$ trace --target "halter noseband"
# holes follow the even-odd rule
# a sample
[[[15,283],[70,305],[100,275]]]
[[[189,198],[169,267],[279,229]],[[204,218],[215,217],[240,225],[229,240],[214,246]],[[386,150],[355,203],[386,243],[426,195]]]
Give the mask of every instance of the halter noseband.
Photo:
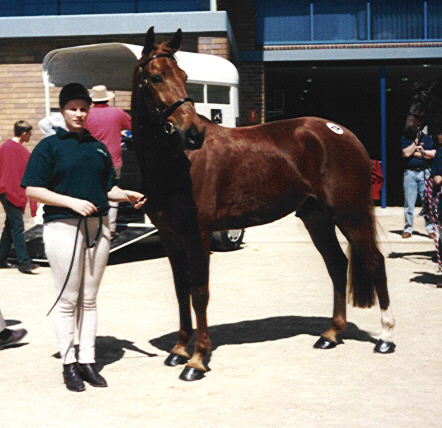
[[[411,116],[415,118],[421,122],[423,122],[424,116],[425,115],[419,115],[410,111],[408,114],[408,116]]]
[[[139,86],[140,91],[141,93],[144,89],[144,93],[148,95],[152,101],[154,105],[154,109],[153,113],[156,117],[159,125],[164,125],[164,129],[167,134],[172,134],[175,130],[175,129],[172,123],[167,121],[167,120],[175,111],[179,107],[186,102],[191,102],[193,105],[194,103],[193,99],[189,97],[182,98],[174,103],[168,107],[162,112],[159,105],[155,99],[154,95],[148,83],[148,76],[145,70],[146,65],[150,62],[158,58],[165,57],[173,59],[176,63],[176,59],[173,55],[165,53],[155,55],[140,64],[139,69],[143,81]]]

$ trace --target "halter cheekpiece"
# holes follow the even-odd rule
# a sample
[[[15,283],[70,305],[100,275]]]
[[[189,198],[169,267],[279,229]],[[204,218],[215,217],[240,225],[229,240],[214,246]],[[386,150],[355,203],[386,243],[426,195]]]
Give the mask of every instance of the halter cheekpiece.
[[[167,120],[174,112],[179,107],[186,102],[191,102],[193,105],[194,103],[193,99],[189,97],[182,98],[174,103],[163,111],[161,111],[159,104],[158,104],[150,87],[148,84],[148,76],[145,70],[146,65],[150,62],[158,58],[163,57],[173,59],[176,63],[176,59],[173,55],[165,53],[155,55],[140,64],[139,69],[142,78],[142,82],[139,86],[141,92],[143,92],[149,96],[152,101],[154,105],[154,109],[153,114],[157,119],[158,125],[164,125],[164,131],[168,134],[172,134],[175,130],[173,124]]]

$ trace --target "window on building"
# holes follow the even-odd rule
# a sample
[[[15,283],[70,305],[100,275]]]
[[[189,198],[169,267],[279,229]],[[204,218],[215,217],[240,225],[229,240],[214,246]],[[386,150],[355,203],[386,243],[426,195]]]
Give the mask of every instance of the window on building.
[[[1,0],[0,16],[32,16],[55,15],[88,14],[123,13],[150,12],[168,12],[191,11],[210,11],[210,0]]]
[[[186,85],[186,89],[189,97],[192,98],[195,103],[204,103],[204,85],[202,84],[188,83]]]
[[[256,43],[260,45],[329,42],[393,41],[418,40],[428,39],[433,40],[442,39],[442,13],[441,0],[312,0],[308,1],[278,0],[280,1],[255,0],[255,19]]]
[[[442,8],[440,0],[427,0],[427,31],[427,35],[428,39],[442,39]]]
[[[356,1],[335,0],[331,2],[328,0],[314,1],[312,8],[313,14],[313,41],[342,41],[367,40],[367,5],[366,1],[354,0]]]
[[[189,11],[206,11],[210,10],[210,0],[138,0],[138,12],[166,12]]]
[[[261,45],[268,43],[276,43],[280,44],[305,41],[311,39],[310,14],[310,1],[301,0],[297,1],[289,0],[281,0],[273,2],[262,0],[255,0],[255,19],[256,43]]]
[[[211,85],[207,85],[207,102],[211,104],[230,104],[230,86]]]
[[[371,25],[371,34],[373,40],[415,40],[424,38],[424,2],[421,0],[392,0],[388,1],[378,0],[370,1]]]

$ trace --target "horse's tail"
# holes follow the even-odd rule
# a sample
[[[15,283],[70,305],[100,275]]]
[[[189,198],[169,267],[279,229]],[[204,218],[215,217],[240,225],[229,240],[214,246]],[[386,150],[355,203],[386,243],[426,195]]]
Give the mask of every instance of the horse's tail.
[[[363,226],[357,228],[354,232],[352,241],[349,246],[349,271],[348,275],[349,293],[349,299],[352,298],[354,307],[368,308],[372,306],[376,303],[376,284],[380,282],[386,282],[385,263],[384,258],[378,247],[375,218],[374,213],[374,207],[370,207],[367,220]]]

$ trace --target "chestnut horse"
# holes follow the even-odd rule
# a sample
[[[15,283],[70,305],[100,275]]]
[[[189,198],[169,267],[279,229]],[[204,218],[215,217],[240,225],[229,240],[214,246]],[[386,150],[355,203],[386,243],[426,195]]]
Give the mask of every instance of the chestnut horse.
[[[217,125],[197,114],[186,92],[186,73],[178,67],[173,55],[181,46],[182,33],[179,29],[170,41],[156,46],[153,27],[148,30],[142,55],[134,70],[132,101],[132,130],[142,177],[143,191],[147,197],[145,211],[157,228],[172,267],[179,308],[180,322],[178,341],[166,361],[166,365],[187,364],[179,378],[186,380],[200,379],[206,370],[203,361],[210,349],[206,312],[209,298],[208,282],[211,232],[229,229],[240,229],[272,222],[294,212],[302,219],[316,247],[324,259],[334,287],[334,309],[330,328],[324,332],[313,347],[324,349],[332,348],[338,344],[337,334],[346,328],[346,291],[348,266],[350,290],[355,307],[371,307],[378,295],[381,311],[382,333],[374,351],[382,353],[393,352],[392,332],[394,324],[387,287],[384,259],[377,246],[371,188],[370,160],[363,146],[349,130],[323,119],[306,117],[241,128],[227,128]],[[337,240],[335,226],[341,230],[350,244],[350,265]],[[194,353],[191,358],[186,349],[193,335],[191,312],[191,303],[196,316],[197,334]]]
[[[415,84],[415,92],[403,132],[404,137],[410,140],[414,141],[416,137],[417,132],[421,130],[428,125],[436,148],[442,146],[442,83],[439,79],[430,84]]]

